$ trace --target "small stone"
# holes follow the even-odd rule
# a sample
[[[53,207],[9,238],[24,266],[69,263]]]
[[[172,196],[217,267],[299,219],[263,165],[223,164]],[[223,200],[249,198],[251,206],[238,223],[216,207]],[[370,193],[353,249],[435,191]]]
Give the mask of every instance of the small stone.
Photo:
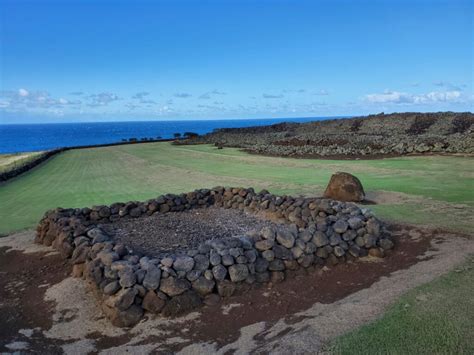
[[[128,288],[133,286],[136,282],[136,276],[132,268],[126,268],[121,270],[117,273],[120,279],[120,285],[124,288]]]
[[[188,256],[181,256],[177,258],[176,259],[173,264],[173,268],[177,271],[182,271],[186,272],[192,270],[194,266],[195,263],[193,258]]]
[[[257,258],[256,262],[255,263],[255,271],[258,273],[264,272],[268,269],[269,263],[266,259],[261,258]]]
[[[284,260],[290,260],[294,257],[293,256],[290,250],[283,246],[279,245],[275,245],[272,249],[275,255],[275,259],[276,258]]]
[[[82,277],[84,270],[85,264],[83,263],[79,264],[74,264],[72,270],[72,276],[76,278],[78,278]]]
[[[210,264],[214,266],[219,265],[221,262],[221,257],[216,250],[211,250],[210,253]]]
[[[142,307],[136,305],[132,305],[127,309],[123,311],[115,309],[109,309],[107,313],[111,321],[114,326],[123,327],[129,327],[133,326],[139,322],[143,315],[143,311]]]
[[[192,286],[195,291],[202,296],[204,296],[212,292],[214,288],[215,284],[215,282],[211,280],[206,279],[206,278],[201,276],[196,280],[192,283]]]
[[[209,280],[213,280],[214,278],[212,271],[213,270],[206,270],[204,273],[204,277]]]
[[[285,278],[285,274],[283,272],[279,271],[274,271],[272,272],[271,273],[271,282],[274,284],[282,282]]]
[[[261,234],[263,238],[267,240],[274,241],[275,239],[275,232],[273,228],[269,226],[265,226],[261,231]]]
[[[345,233],[349,226],[347,222],[343,220],[339,219],[341,220],[336,221],[336,222],[333,226],[334,231],[340,234]]]
[[[314,236],[312,240],[312,241],[318,248],[326,245],[330,242],[329,241],[325,233],[321,232],[322,231],[317,231]]]
[[[109,283],[104,287],[103,292],[104,294],[108,295],[112,295],[116,293],[120,288],[120,285],[118,281],[114,281]]]
[[[173,297],[181,294],[190,288],[190,285],[188,281],[183,279],[178,279],[174,277],[169,277],[161,280],[160,287],[160,291],[161,291],[171,297]]]
[[[279,243],[288,249],[290,249],[294,246],[295,240],[295,238],[293,234],[287,231],[283,230],[279,230],[278,229],[276,238],[278,242]]]
[[[86,243],[82,244],[74,250],[71,258],[71,262],[74,264],[80,264],[84,263],[87,259],[88,256],[91,249]]]
[[[367,221],[366,225],[367,233],[373,236],[379,236],[380,234],[381,225],[380,224],[378,220],[374,218],[371,218]]]
[[[351,247],[350,245],[349,252],[350,254],[355,257],[359,257],[360,253],[360,247],[359,247],[356,245],[352,245]]]
[[[331,246],[335,246],[341,243],[342,241],[341,237],[339,236],[341,235],[335,234],[331,236],[329,241]]]
[[[164,307],[162,310],[162,314],[167,317],[178,316],[182,315],[195,309],[201,306],[202,302],[200,297],[198,296],[196,292],[190,291],[186,291],[186,292],[177,296],[172,298]]]
[[[135,297],[138,293],[136,289],[132,288],[126,288],[128,289],[123,289],[121,290],[113,296],[110,297],[105,301],[109,306],[114,307],[120,310],[125,310],[131,306],[134,302]]]
[[[166,257],[161,260],[161,264],[166,267],[172,267],[174,260],[170,257]]]
[[[354,240],[357,236],[357,235],[356,231],[348,229],[344,234],[343,232],[342,239],[345,241],[349,241]]]
[[[150,265],[149,265],[142,283],[144,287],[145,287],[150,290],[155,290],[159,287],[160,283],[161,275],[161,270],[156,267],[156,266],[152,264]]]
[[[187,255],[191,257],[194,257],[199,254],[199,251],[196,249],[191,249],[187,251]]]
[[[384,256],[384,255],[383,251],[379,248],[371,248],[368,253],[370,256],[378,258],[383,258]]]
[[[376,237],[369,234],[367,234],[363,237],[365,242],[364,246],[367,248],[370,248],[376,246],[377,241]]]
[[[379,242],[380,247],[385,250],[388,250],[393,248],[394,244],[390,239],[384,238],[385,239],[380,239]]]
[[[282,260],[278,259],[275,259],[269,263],[269,265],[268,269],[271,271],[281,271],[285,269],[285,266]]]
[[[274,246],[274,242],[271,240],[264,239],[266,240],[257,241],[255,244],[255,248],[260,251],[263,251],[271,249]]]
[[[316,251],[316,256],[318,256],[320,258],[324,259],[328,257],[328,251],[324,248],[318,248],[317,253]]]
[[[192,282],[196,280],[201,276],[202,272],[203,271],[196,270],[192,270],[186,273],[186,279]]]
[[[221,281],[224,280],[227,274],[227,269],[222,265],[217,265],[212,268],[212,273],[214,277],[217,281]]]
[[[312,242],[308,242],[305,247],[304,252],[308,254],[312,254],[316,252],[317,248],[315,244]]]
[[[291,250],[294,257],[296,259],[298,258],[304,253],[302,249],[296,246],[297,247],[293,247]]]
[[[194,257],[194,269],[199,271],[203,271],[208,269],[209,265],[209,258],[205,255],[199,254]]]
[[[344,249],[339,246],[335,246],[333,251],[335,256],[340,257],[344,255],[345,253]]]
[[[236,258],[236,262],[239,264],[245,264],[249,261],[248,260],[245,256],[241,255]]]
[[[265,283],[269,281],[270,279],[270,273],[268,272],[260,272],[262,273],[255,273],[256,281],[260,283]]]
[[[307,268],[313,264],[314,260],[314,255],[305,255],[301,257],[301,260],[299,260],[299,263],[302,267]]]
[[[229,250],[229,254],[235,258],[236,258],[242,254],[243,252],[244,251],[239,248],[230,248]]]
[[[235,291],[236,287],[234,283],[228,280],[226,280],[219,282],[217,285],[218,292],[220,296],[225,298],[228,297],[232,296]]]
[[[275,256],[274,252],[271,250],[265,250],[267,251],[262,252],[262,256],[265,260],[270,261],[274,260]]]
[[[348,222],[350,228],[354,230],[356,230],[362,227],[364,223],[362,219],[358,217],[352,217],[350,218],[349,218],[347,222]]]
[[[144,299],[143,297],[142,307],[146,310],[154,314],[158,313],[162,310],[166,303],[163,299],[158,296],[155,292],[150,290],[146,293]]]
[[[247,266],[243,264],[237,264],[229,267],[229,275],[232,282],[239,282],[245,280],[249,273]]]
[[[304,243],[309,242],[313,237],[311,233],[307,230],[300,232],[298,236]]]
[[[234,260],[233,256],[229,255],[225,255],[223,256],[222,257],[222,264],[225,266],[229,266],[234,264]]]
[[[257,256],[257,252],[254,250],[246,250],[244,253],[244,254],[247,259],[249,263],[254,263],[256,260]]]

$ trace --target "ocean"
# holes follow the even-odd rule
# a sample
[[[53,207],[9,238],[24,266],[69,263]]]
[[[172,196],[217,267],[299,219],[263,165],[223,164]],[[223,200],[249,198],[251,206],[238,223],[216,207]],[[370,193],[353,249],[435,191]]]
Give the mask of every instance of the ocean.
[[[306,122],[327,119],[329,117],[315,117],[313,118],[298,118],[223,120],[200,120],[122,122],[65,123],[57,124],[18,124],[0,125],[0,153],[10,153],[40,151],[64,147],[113,143],[120,142],[124,139],[136,138],[139,140],[143,138],[151,138],[156,139],[160,137],[164,139],[173,138],[174,133],[194,132],[200,134],[208,133],[218,128],[231,128],[267,125],[284,122]]]

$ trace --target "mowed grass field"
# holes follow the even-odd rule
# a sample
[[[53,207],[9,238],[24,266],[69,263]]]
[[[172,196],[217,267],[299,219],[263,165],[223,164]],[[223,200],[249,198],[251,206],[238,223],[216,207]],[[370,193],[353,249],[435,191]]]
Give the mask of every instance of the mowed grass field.
[[[131,200],[144,200],[169,192],[176,193],[190,191],[197,188],[218,186],[251,186],[257,189],[265,188],[274,193],[313,196],[321,195],[332,173],[342,171],[353,173],[360,178],[370,198],[377,200],[379,204],[370,206],[380,217],[396,221],[425,224],[469,233],[474,225],[472,218],[474,214],[474,158],[464,157],[408,157],[378,160],[365,160],[345,161],[277,158],[252,155],[230,148],[219,150],[209,145],[187,146],[174,146],[169,143],[149,143],[68,151],[61,154],[29,172],[0,186],[0,233],[4,234],[29,228],[33,228],[46,210],[57,207],[82,207]]]

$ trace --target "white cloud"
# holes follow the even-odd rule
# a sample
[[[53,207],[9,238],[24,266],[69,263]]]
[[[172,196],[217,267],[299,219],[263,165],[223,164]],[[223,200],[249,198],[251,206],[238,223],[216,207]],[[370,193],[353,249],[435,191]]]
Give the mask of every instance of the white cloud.
[[[116,101],[120,100],[120,99],[116,94],[108,92],[102,92],[102,93],[90,95],[88,98],[92,101],[87,105],[91,107],[106,106],[110,103]]]
[[[31,91],[23,88],[16,90],[8,90],[0,91],[0,108],[16,112],[27,111],[34,112],[32,111],[47,110],[68,106],[81,104],[81,101],[77,100],[69,100],[62,98],[57,99],[53,97],[46,91]]]
[[[382,93],[369,94],[365,96],[365,101],[370,103],[381,104],[387,103],[400,104],[421,104],[441,102],[454,102],[460,100],[462,97],[462,92],[455,90],[451,91],[447,91],[443,92],[435,91],[423,94],[413,94],[395,91],[386,91]]]
[[[27,97],[29,94],[29,93],[26,89],[20,88],[18,91],[19,96],[23,97]]]

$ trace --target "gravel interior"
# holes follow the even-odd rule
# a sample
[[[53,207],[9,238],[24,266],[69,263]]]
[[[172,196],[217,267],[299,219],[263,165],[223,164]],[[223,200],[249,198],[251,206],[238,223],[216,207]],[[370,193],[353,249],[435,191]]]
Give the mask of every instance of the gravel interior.
[[[134,249],[134,251],[153,256],[164,256],[170,253],[196,247],[203,241],[218,238],[222,238],[242,235],[249,231],[257,230],[274,223],[239,210],[221,208],[212,206],[207,208],[195,209],[182,212],[173,212],[132,219],[122,219],[116,222],[100,225],[103,229],[117,240]]]

